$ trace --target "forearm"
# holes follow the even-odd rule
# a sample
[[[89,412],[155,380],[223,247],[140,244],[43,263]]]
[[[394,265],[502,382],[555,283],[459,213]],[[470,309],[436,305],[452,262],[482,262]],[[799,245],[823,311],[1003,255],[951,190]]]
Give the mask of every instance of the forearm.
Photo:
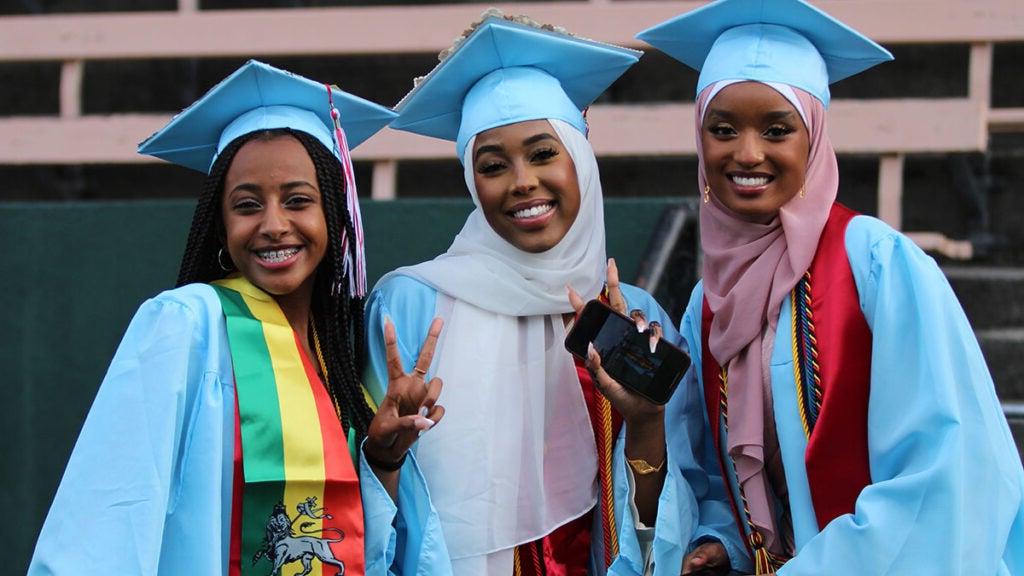
[[[363,458],[370,469],[393,502],[397,505],[401,467],[405,460],[405,456],[402,456],[396,463],[389,462],[377,456],[373,449],[369,438],[364,443],[362,449]]]
[[[627,460],[644,460],[650,465],[661,470],[640,475],[634,467],[633,473],[636,491],[634,501],[638,511],[640,520],[645,526],[653,526],[657,516],[658,504],[666,474],[665,466],[666,456],[664,421],[662,417],[654,417],[642,421],[627,424],[625,438],[625,456]]]

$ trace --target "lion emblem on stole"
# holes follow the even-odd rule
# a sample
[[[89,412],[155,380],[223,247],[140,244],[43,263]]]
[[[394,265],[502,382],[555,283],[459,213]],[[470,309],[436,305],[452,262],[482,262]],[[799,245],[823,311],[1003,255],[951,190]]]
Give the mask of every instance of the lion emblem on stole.
[[[329,528],[318,530],[308,530],[315,523],[308,521],[300,524],[298,533],[294,529],[294,524],[304,517],[315,519],[332,519],[323,507],[317,507],[317,497],[310,497],[296,505],[297,514],[295,518],[290,518],[283,503],[275,504],[273,512],[266,523],[266,531],[262,547],[254,556],[252,561],[255,565],[261,558],[265,557],[274,564],[269,576],[279,576],[282,566],[298,561],[302,563],[303,569],[299,576],[306,576],[312,571],[312,560],[318,559],[326,566],[334,566],[338,568],[335,576],[343,576],[345,572],[345,563],[335,557],[330,544],[344,540],[344,532],[336,528]],[[338,536],[334,538],[315,537],[310,534],[333,532]]]

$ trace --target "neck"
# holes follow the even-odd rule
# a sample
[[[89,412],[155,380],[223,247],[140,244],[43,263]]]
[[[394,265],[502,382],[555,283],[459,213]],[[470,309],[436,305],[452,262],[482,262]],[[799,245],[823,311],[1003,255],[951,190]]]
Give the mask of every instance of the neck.
[[[311,309],[312,290],[313,286],[311,282],[302,285],[292,293],[273,296],[280,307],[289,324],[296,333],[300,335],[302,342],[306,341],[309,330],[309,321]]]

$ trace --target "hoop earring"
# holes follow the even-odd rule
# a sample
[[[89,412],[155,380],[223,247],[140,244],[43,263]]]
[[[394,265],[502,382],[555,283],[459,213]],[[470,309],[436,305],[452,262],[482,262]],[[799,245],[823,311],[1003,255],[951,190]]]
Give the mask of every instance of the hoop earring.
[[[228,272],[232,271],[234,268],[233,262],[231,261],[229,255],[229,262],[232,266],[225,266],[222,260],[224,249],[223,247],[218,250],[217,257],[217,262],[220,267],[223,271]]]
[[[709,198],[710,186],[706,184],[703,191],[703,203],[707,204],[709,202]]]

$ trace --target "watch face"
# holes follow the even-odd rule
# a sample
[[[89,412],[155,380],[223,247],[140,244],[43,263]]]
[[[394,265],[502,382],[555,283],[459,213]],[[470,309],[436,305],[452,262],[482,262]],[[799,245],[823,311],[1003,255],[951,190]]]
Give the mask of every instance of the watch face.
[[[638,459],[634,460],[627,460],[631,468],[639,475],[644,475],[659,471],[661,470],[661,466],[657,467],[652,466],[646,461],[642,459]]]

